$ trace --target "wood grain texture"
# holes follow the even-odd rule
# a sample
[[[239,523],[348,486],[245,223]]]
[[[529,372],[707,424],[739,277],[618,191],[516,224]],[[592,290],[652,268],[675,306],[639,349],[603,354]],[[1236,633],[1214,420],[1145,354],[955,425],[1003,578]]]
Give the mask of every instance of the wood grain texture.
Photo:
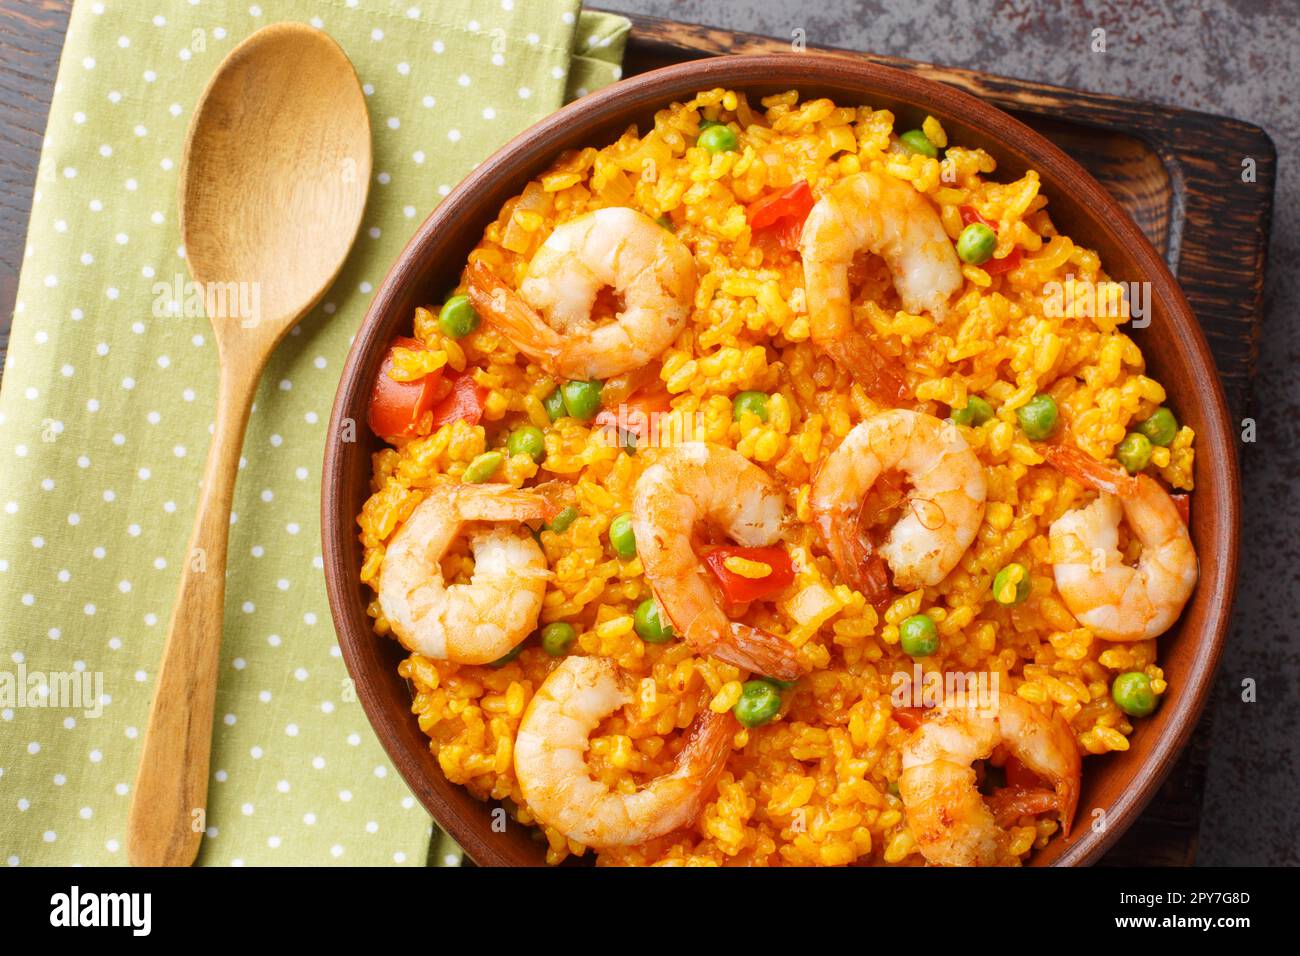
[[[361,223],[371,172],[370,124],[360,81],[342,49],[325,34],[299,23],[279,23],[260,29],[227,54],[202,93],[190,123],[180,175],[180,225],[190,271],[204,290],[220,362],[216,423],[206,463],[197,512],[158,671],[128,818],[127,851],[135,866],[186,866],[195,859],[204,830],[212,725],[224,607],[226,557],[231,507],[245,429],[261,372],[280,338],[321,298],[341,269]]]
[[[137,866],[188,866],[196,857],[204,831],[210,749],[225,592],[225,569],[231,506],[244,433],[266,355],[224,364],[220,375],[217,416],[203,476],[198,506],[156,678],[129,811],[126,845],[131,864]]]
[[[30,213],[32,194],[53,86],[70,12],[70,0],[0,0],[0,131],[0,255],[0,366],[6,349]]]

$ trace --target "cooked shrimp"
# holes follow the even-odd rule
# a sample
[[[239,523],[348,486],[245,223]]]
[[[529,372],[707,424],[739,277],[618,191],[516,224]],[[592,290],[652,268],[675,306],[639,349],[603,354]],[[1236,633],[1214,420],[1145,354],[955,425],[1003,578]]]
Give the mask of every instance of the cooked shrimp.
[[[939,708],[915,730],[902,751],[902,772],[897,782],[910,832],[928,863],[949,866],[987,866],[1010,862],[1006,848],[1006,836],[978,790],[972,762],[989,757],[1000,744],[1055,789],[1054,804],[1067,837],[1077,804],[1080,781],[1080,754],[1074,737],[1066,721],[1057,714],[1050,720],[1030,702],[1003,692],[991,717],[972,707]]]
[[[1156,481],[1144,474],[1133,476],[1113,471],[1072,447],[1053,446],[1046,455],[1053,466],[1099,491],[1099,497],[1089,505],[1066,513],[1052,524],[1049,532],[1055,584],[1070,612],[1097,637],[1111,642],[1153,639],[1168,630],[1180,614],[1198,581],[1198,561],[1188,530],[1173,500]],[[1125,564],[1118,547],[1121,517],[1143,548],[1135,567]]]
[[[692,545],[698,526],[710,521],[743,546],[770,546],[781,536],[784,512],[784,494],[762,469],[737,452],[718,445],[702,444],[677,446],[664,450],[639,478],[634,491],[633,527],[646,578],[675,628],[696,650],[765,676],[792,680],[804,672],[796,648],[780,637],[729,619],[721,606],[718,590]]]
[[[603,208],[557,226],[534,257],[517,294],[480,262],[468,267],[468,293],[477,311],[527,356],[558,376],[577,379],[606,378],[643,366],[658,356],[681,331],[692,306],[697,274],[690,250],[674,235],[640,212],[624,207]],[[598,324],[591,319],[597,294],[607,286],[622,297],[624,309],[613,322]]]
[[[905,513],[894,525],[880,551],[893,573],[895,586],[903,590],[939,583],[956,565],[978,532],[985,508],[986,481],[982,465],[956,429],[929,415],[900,408],[878,414],[856,425],[823,464],[814,481],[810,501],[822,542],[845,580],[874,600],[881,596],[881,575],[874,573],[873,547],[857,526],[863,500],[884,471],[901,471],[911,484]]]
[[[443,483],[436,486],[392,538],[381,566],[378,591],[380,605],[395,634],[407,648],[433,658],[473,665],[493,662],[524,640],[536,626],[550,572],[542,549],[526,531],[490,525],[470,527],[469,539],[476,566],[469,583],[446,585],[439,562],[469,522],[519,522],[543,518],[554,512],[541,493],[500,485]]]
[[[671,772],[654,779],[636,793],[617,792],[593,776],[585,760],[590,734],[604,718],[634,700],[634,695],[615,663],[606,658],[569,656],[542,682],[523,715],[514,743],[515,774],[529,808],[538,820],[586,846],[598,848],[639,844],[693,823],[710,795],[731,751],[731,740],[736,728],[730,714],[704,710],[696,719]]]
[[[912,186],[889,175],[863,171],[837,182],[814,206],[805,222],[800,240],[812,341],[844,368],[866,384],[885,401],[898,398],[886,393],[896,385],[896,378],[870,340],[869,333],[854,326],[850,298],[849,271],[856,254],[864,249],[880,256],[887,264],[904,309],[915,314],[927,310],[942,319],[949,296],[961,287],[963,279],[958,258],[933,204]]]

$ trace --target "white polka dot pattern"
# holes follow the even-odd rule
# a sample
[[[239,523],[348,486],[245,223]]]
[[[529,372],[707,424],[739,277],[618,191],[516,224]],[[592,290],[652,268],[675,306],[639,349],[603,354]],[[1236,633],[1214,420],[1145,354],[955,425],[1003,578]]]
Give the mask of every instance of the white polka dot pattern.
[[[431,853],[429,820],[388,763],[352,693],[330,623],[319,558],[318,487],[328,413],[346,351],[376,286],[416,225],[463,175],[513,133],[562,104],[569,90],[592,89],[614,80],[628,23],[619,17],[577,13],[577,0],[449,0],[420,4],[377,0],[150,3],[145,0],[98,0],[74,5],[42,155],[0,402],[0,814],[0,858],[12,865],[125,864],[124,823],[154,675],[188,536],[213,415],[217,362],[210,331],[189,282],[175,215],[179,160],[191,108],[212,70],[238,41],[267,22],[307,19],[339,40],[359,71],[371,110],[376,171],[362,233],[334,288],[279,347],[264,377],[249,425],[231,519],[226,613],[201,865],[457,863],[456,846],[438,833]]]

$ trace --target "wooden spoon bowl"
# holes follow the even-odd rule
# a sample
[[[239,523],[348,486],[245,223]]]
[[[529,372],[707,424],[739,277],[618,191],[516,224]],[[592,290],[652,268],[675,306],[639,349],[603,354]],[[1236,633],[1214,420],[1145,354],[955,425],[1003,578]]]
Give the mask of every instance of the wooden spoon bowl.
[[[1096,861],[1148,803],[1192,731],[1207,696],[1224,639],[1235,586],[1239,496],[1234,437],[1207,344],[1177,284],[1150,243],[1103,187],[1063,152],[1008,114],[951,87],[847,56],[791,53],[713,58],[661,69],[621,82],[565,108],[517,137],[485,162],[442,202],[416,233],[376,293],[343,371],[331,421],[332,435],[348,420],[361,422],[382,355],[394,335],[409,333],[414,308],[435,301],[455,285],[466,256],[504,203],[565,149],[611,143],[632,122],[648,129],[657,108],[719,86],[746,92],[750,100],[791,89],[847,105],[863,103],[892,110],[903,128],[918,127],[927,113],[941,119],[953,143],[982,147],[999,160],[998,179],[1015,179],[1029,167],[1039,170],[1054,222],[1063,231],[1099,253],[1113,279],[1150,282],[1151,326],[1134,332],[1153,375],[1165,384],[1180,419],[1197,431],[1197,449],[1191,531],[1201,562],[1200,584],[1175,628],[1160,638],[1160,661],[1170,685],[1156,714],[1140,722],[1127,752],[1086,760],[1079,809],[1069,838],[1058,837],[1031,858],[1034,865],[1080,865]],[[395,641],[375,636],[366,609],[372,595],[358,580],[362,560],[355,518],[369,493],[371,455],[381,444],[368,433],[355,443],[331,442],[327,447],[321,497],[326,583],[340,644],[362,704],[392,760],[423,804],[478,863],[488,865],[542,865],[545,849],[520,825],[497,834],[491,827],[491,807],[445,779],[410,709],[410,691],[396,670],[405,653]]]

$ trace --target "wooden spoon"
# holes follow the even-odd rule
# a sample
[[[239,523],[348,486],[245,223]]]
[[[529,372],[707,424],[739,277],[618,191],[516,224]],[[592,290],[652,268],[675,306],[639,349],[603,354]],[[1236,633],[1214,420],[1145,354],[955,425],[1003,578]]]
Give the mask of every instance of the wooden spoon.
[[[360,226],[371,174],[371,138],[366,102],[354,69],[342,49],[326,34],[299,23],[279,23],[259,30],[234,49],[220,65],[199,100],[187,134],[179,197],[181,230],[192,277],[203,287],[220,363],[217,413],[195,521],[158,673],[130,809],[127,844],[130,862],[136,866],[191,865],[204,832],[212,721],[222,625],[230,509],[244,433],[259,379],[273,348],[298,319],[316,304],[337,276]]]

